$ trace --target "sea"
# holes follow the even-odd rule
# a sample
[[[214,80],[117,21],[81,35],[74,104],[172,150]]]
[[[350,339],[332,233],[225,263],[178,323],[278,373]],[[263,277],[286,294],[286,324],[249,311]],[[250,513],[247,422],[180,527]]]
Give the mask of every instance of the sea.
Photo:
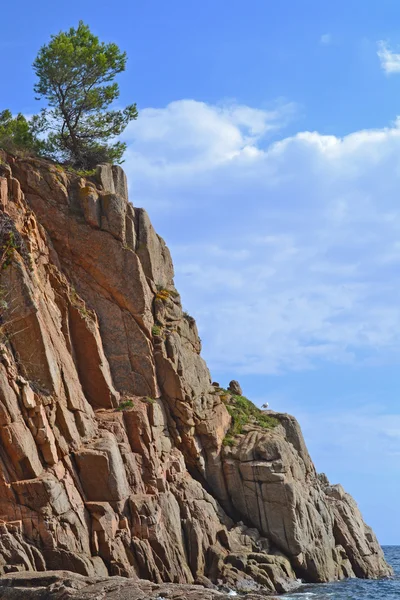
[[[370,580],[350,579],[338,582],[327,584],[314,584],[301,586],[294,591],[280,597],[286,600],[400,600],[400,546],[383,546],[387,562],[393,567],[395,573],[393,577],[379,580]]]

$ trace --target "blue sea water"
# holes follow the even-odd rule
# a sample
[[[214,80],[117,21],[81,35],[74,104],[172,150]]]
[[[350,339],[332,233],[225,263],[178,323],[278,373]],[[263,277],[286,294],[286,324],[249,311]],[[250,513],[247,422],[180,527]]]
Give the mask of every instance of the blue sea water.
[[[353,579],[327,584],[304,585],[297,589],[295,593],[292,592],[283,596],[284,600],[400,600],[400,546],[387,546],[383,547],[387,561],[393,568],[395,572],[394,577],[380,580],[367,580]]]

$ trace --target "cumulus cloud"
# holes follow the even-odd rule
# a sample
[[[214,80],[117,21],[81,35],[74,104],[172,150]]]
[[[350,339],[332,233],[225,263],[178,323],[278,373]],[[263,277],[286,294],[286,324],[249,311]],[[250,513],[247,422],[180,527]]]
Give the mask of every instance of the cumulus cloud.
[[[267,134],[279,128],[284,120],[290,117],[295,107],[291,104],[283,105],[274,110],[262,110],[235,104],[212,106],[192,100],[183,100],[170,103],[166,108],[158,109],[149,108],[142,111],[140,119],[129,126],[127,133],[128,138],[132,137],[134,142],[129,149],[135,158],[144,161],[150,169],[164,169],[167,165],[170,172],[200,170],[214,166],[247,151],[256,151],[256,143]]]
[[[381,66],[382,68],[387,74],[398,73],[400,72],[400,53],[396,53],[391,50],[388,45],[386,41],[379,41],[378,44],[378,49],[377,53],[380,60]]]
[[[215,106],[184,99],[160,109],[145,109],[128,131],[129,149],[125,166],[129,177],[132,203],[147,208],[158,230],[166,239],[172,250],[176,269],[176,280],[186,307],[198,320],[204,342],[204,354],[212,369],[261,374],[308,369],[324,363],[374,364],[400,361],[400,304],[399,300],[400,234],[400,129],[396,123],[385,129],[359,131],[342,138],[307,131],[285,137],[280,130],[293,111],[293,107],[281,106],[269,111],[234,104]]]

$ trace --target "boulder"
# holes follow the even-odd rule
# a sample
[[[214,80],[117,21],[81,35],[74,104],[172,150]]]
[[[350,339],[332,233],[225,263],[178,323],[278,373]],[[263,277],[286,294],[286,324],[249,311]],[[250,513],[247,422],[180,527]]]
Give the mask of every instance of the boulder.
[[[228,389],[232,394],[242,396],[242,389],[238,381],[234,380],[232,380],[229,384]]]

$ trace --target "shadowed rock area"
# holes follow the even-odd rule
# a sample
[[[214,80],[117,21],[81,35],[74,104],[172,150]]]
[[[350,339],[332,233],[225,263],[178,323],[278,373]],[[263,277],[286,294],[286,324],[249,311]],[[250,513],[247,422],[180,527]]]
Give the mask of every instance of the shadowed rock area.
[[[15,158],[0,152],[0,311],[0,575],[0,598],[154,598],[168,594],[168,598],[225,598],[216,585],[250,593],[284,593],[299,578],[309,582],[322,582],[346,577],[381,578],[391,573],[372,530],[364,523],[354,500],[338,485],[330,485],[325,476],[317,474],[296,421],[292,416],[256,409],[244,396],[236,380],[225,390],[210,381],[194,319],[182,311],[179,294],[174,285],[172,260],[164,242],[155,232],[145,211],[129,203],[126,178],[120,166],[99,165],[96,175],[86,179],[43,160]]]

